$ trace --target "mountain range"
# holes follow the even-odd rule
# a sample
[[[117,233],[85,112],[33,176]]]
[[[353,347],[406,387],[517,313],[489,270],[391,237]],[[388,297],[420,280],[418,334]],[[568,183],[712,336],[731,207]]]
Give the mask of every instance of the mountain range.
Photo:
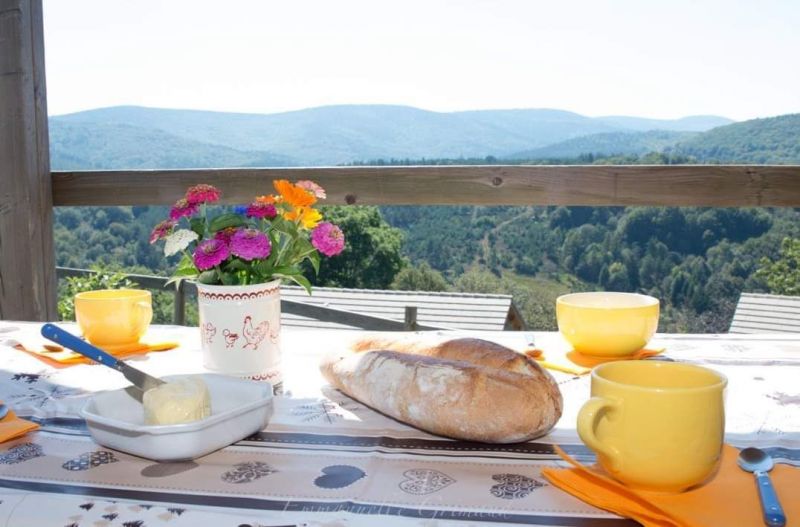
[[[554,158],[573,157],[582,153],[607,154],[633,154],[673,148],[683,141],[698,139],[710,130],[736,126],[730,119],[716,116],[694,116],[673,120],[662,120],[625,116],[589,117],[568,111],[547,109],[489,110],[440,113],[404,106],[376,105],[340,105],[271,114],[251,114],[119,106],[50,117],[51,158],[54,169],[193,168],[235,166],[324,166],[383,159],[484,158]]]

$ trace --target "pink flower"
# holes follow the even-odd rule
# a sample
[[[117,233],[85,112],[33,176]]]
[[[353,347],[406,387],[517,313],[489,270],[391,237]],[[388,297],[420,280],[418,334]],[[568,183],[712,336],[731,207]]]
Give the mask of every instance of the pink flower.
[[[326,199],[326,191],[321,187],[317,184],[312,181],[308,180],[302,180],[296,182],[296,186],[304,189],[319,199]]]
[[[186,198],[182,198],[174,204],[170,212],[170,219],[177,220],[183,217],[190,217],[198,211],[198,204],[189,202]]]
[[[221,191],[212,185],[204,184],[198,184],[188,189],[186,193],[185,199],[192,204],[212,203],[219,200],[221,195]]]
[[[250,228],[237,230],[233,235],[230,242],[231,252],[236,256],[248,261],[256,259],[262,259],[268,257],[271,252],[271,244],[266,234],[256,229]]]
[[[255,202],[246,207],[245,216],[252,218],[264,218],[271,219],[277,216],[277,208],[272,204],[257,202]]]
[[[230,251],[228,247],[223,241],[216,239],[210,239],[200,242],[194,252],[194,262],[197,268],[202,271],[212,268],[225,260],[230,255]]]
[[[214,238],[221,241],[226,245],[230,245],[231,239],[233,235],[237,229],[234,227],[228,227],[215,233]]]
[[[329,257],[334,256],[342,252],[345,243],[344,234],[338,226],[328,222],[321,222],[311,231],[311,239],[312,245],[322,253]]]
[[[169,219],[161,222],[156,225],[151,233],[149,240],[149,243],[152,244],[159,240],[166,238],[172,231],[177,224],[176,220]]]

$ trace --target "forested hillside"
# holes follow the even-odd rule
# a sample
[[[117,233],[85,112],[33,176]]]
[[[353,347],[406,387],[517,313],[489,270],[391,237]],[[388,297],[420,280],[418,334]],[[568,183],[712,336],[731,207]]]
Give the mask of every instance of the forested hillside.
[[[800,164],[800,114],[792,114],[777,117],[751,120],[714,129],[677,144],[674,149],[676,153],[692,157],[702,162],[772,164]]]
[[[800,214],[794,210],[744,209],[740,208],[558,207],[384,207],[383,212],[389,223],[409,232],[404,250],[412,261],[425,261],[453,282],[477,269],[487,269],[507,293],[539,287],[549,303],[552,290],[610,290],[643,292],[660,298],[664,306],[663,328],[687,332],[726,331],[740,291],[766,291],[766,286],[755,274],[762,257],[776,258],[782,238],[800,236]],[[524,306],[528,321],[552,326],[552,311],[537,307]],[[538,282],[526,284],[522,277],[538,278]]]

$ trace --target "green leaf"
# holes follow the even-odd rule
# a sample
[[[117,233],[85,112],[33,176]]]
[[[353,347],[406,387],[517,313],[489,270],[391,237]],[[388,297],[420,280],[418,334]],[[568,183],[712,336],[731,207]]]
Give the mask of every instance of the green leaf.
[[[247,270],[248,268],[247,264],[239,259],[237,258],[232,260],[227,264],[225,266],[224,271],[232,271]]]
[[[190,224],[191,230],[198,234],[198,236],[202,238],[205,232],[205,224],[203,218],[190,218]]]
[[[308,258],[314,270],[316,276],[319,274],[319,270],[321,258],[318,252],[314,252],[308,255]]]
[[[236,277],[232,274],[231,274],[224,272],[220,273],[220,278],[223,285],[237,285]]]
[[[164,288],[166,288],[171,285],[175,284],[176,289],[180,287],[181,283],[185,280],[189,279],[196,278],[197,274],[195,273],[192,275],[180,276],[174,275],[165,283]]]
[[[304,288],[310,295],[312,287],[310,281],[303,276],[302,274],[298,273],[288,274],[278,273],[274,273],[273,276],[277,278],[283,278],[288,279],[296,283]]]
[[[189,277],[194,276],[198,274],[198,270],[193,267],[189,268],[179,268],[173,273],[173,277]]]
[[[291,222],[284,220],[281,216],[274,218],[272,225],[274,230],[281,233],[285,234],[292,238],[297,238],[298,234],[297,225]]]
[[[191,257],[187,254],[183,254],[182,257],[177,266],[178,270],[190,269],[197,272],[197,270]]]
[[[308,239],[300,237],[295,242],[295,249],[300,255],[304,256],[310,253],[315,251],[315,249],[311,242]]]
[[[197,281],[200,283],[210,285],[214,285],[218,282],[217,278],[217,274],[215,270],[208,270],[203,272],[198,276]]]
[[[238,227],[244,225],[246,222],[244,218],[240,215],[235,213],[225,213],[218,216],[211,221],[209,227],[209,231],[213,233],[231,227]]]
[[[276,267],[272,270],[274,275],[279,275],[277,274],[283,275],[300,274],[300,272],[297,268],[293,266],[286,265],[284,266]]]
[[[257,260],[252,263],[252,269],[256,272],[261,276],[265,278],[269,276],[273,270],[273,268],[269,259],[265,260]]]

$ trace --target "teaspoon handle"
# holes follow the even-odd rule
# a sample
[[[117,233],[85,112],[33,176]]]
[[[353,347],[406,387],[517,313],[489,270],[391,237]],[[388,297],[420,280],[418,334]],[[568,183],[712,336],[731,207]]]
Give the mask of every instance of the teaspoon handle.
[[[770,527],[784,527],[786,523],[786,519],[774,488],[768,473],[757,471],[755,475],[760,497],[765,524]]]

